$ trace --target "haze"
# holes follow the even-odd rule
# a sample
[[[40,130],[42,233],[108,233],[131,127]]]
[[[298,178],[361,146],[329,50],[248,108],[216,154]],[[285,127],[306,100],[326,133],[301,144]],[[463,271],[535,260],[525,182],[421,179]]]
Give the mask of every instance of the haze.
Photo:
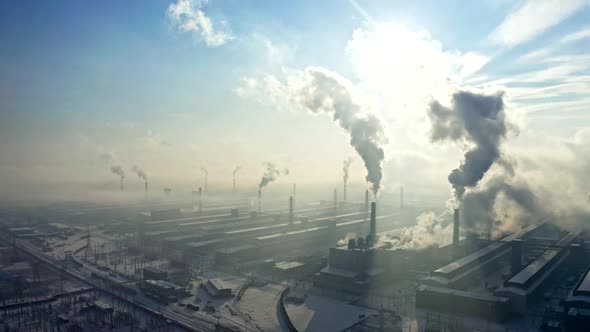
[[[146,255],[145,240],[160,248],[154,261],[173,263],[182,255],[182,263],[194,270],[196,262],[180,239],[171,253],[167,246],[175,241],[169,238],[199,233],[200,240],[235,238],[204,226],[188,230],[177,224],[186,219],[218,224],[229,232],[250,233],[253,239],[278,234],[290,237],[295,228],[312,241],[294,251],[320,265],[298,281],[329,289],[331,277],[319,276],[350,267],[338,265],[338,250],[402,250],[419,262],[402,287],[419,301],[438,297],[429,289],[407,291],[421,285],[473,291],[450,281],[441,286],[442,267],[484,250],[490,241],[524,240],[509,248],[524,265],[504,264],[511,278],[552,248],[567,248],[574,244],[585,245],[590,224],[590,2],[586,0],[550,0],[421,1],[422,2],[367,0],[327,1],[156,0],[156,1],[5,1],[0,5],[0,207],[3,228],[11,237],[19,227],[29,227],[41,238],[56,235],[38,224],[64,223],[80,238],[62,244],[75,252],[74,244],[102,232],[119,247],[119,236],[132,238],[133,245],[124,245]],[[261,252],[257,260],[285,258],[288,249],[247,242]],[[379,292],[374,280],[367,281],[367,292],[360,295],[359,307],[373,310],[378,306],[363,296]],[[512,312],[518,300],[508,294],[510,278],[488,294],[509,299]],[[565,274],[582,281],[587,265],[568,268]],[[361,256],[371,262],[362,273],[398,265],[374,266],[377,256]],[[398,309],[391,310],[424,328],[424,321]],[[232,218],[250,218],[254,225],[239,223],[222,226]],[[554,242],[539,241],[543,254],[529,244],[542,235]],[[228,272],[250,281],[257,280],[244,270]],[[438,247],[442,251],[434,258],[423,253]],[[316,330],[323,325],[295,325],[300,329]],[[207,248],[208,257],[217,256],[219,248]],[[27,253],[28,235],[20,242]],[[174,224],[173,232],[158,222]],[[308,234],[327,231],[326,238]],[[230,330],[243,322],[226,323]],[[306,222],[326,222],[307,227]]]

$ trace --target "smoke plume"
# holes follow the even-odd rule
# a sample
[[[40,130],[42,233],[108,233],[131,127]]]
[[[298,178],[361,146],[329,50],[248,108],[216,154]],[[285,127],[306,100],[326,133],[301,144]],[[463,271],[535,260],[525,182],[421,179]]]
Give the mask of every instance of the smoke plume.
[[[234,176],[241,170],[241,166],[236,166],[233,171],[233,176]]]
[[[137,176],[145,181],[147,181],[147,175],[145,171],[143,169],[136,165],[134,165],[132,169],[132,170]]]
[[[279,170],[275,164],[268,162],[264,164],[266,165],[266,170],[261,179],[259,185],[259,189],[261,189],[265,187],[270,183],[274,181],[281,175],[281,171]],[[286,167],[283,171],[284,176],[285,175],[289,175],[289,171]]]
[[[319,67],[309,67],[304,71],[302,83],[296,89],[293,99],[299,105],[314,113],[332,113],[334,121],[338,123],[350,136],[350,143],[364,162],[367,172],[366,180],[371,183],[373,195],[377,195],[381,187],[382,175],[382,165],[385,155],[382,145],[386,142],[382,123],[374,114],[370,113],[354,99],[352,91],[351,84],[337,74]]]
[[[379,240],[379,244],[391,244],[392,248],[397,249],[412,249],[417,250],[432,247],[436,247],[440,245],[450,243],[452,238],[452,222],[451,218],[452,212],[446,211],[438,217],[434,212],[423,213],[416,218],[416,225],[404,228],[397,234],[388,234],[380,235]]]
[[[337,245],[338,246],[344,246],[348,245],[349,240],[358,238],[357,237],[357,234],[353,232],[348,232],[344,238],[338,240]]]
[[[481,234],[487,232],[487,228],[496,233],[511,232],[518,231],[522,226],[539,222],[550,213],[540,201],[538,196],[528,184],[520,180],[514,179],[505,174],[497,174],[491,178],[483,185],[475,190],[467,192],[463,198],[462,210],[463,214],[462,227],[468,231]]]
[[[120,166],[111,166],[111,172],[116,175],[120,176],[121,178],[125,178],[126,174],[124,168]]]
[[[500,147],[506,136],[509,126],[507,122],[504,110],[504,92],[499,92],[489,95],[467,91],[458,91],[453,94],[451,107],[442,106],[438,101],[433,101],[428,109],[428,113],[432,126],[430,135],[431,141],[438,141],[447,140],[463,142],[471,147],[464,153],[464,159],[458,168],[452,170],[447,178],[452,185],[457,203],[459,203],[467,188],[475,187],[492,165],[496,161],[501,157]]]
[[[354,160],[354,157],[350,157],[346,159],[345,159],[343,163],[343,181],[346,186],[349,176],[349,169],[351,165]]]

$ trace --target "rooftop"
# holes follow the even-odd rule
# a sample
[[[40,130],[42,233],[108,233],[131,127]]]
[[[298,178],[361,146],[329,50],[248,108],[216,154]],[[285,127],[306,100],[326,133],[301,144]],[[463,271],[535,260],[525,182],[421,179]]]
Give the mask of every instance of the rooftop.
[[[559,249],[549,249],[542,254],[508,281],[507,285],[525,288],[531,283],[535,276],[543,270],[545,266],[551,262],[556,258],[560,251]]]
[[[222,279],[218,278],[210,278],[212,279],[208,279],[208,283],[218,291],[224,289],[232,289],[228,285],[224,283]]]
[[[209,240],[194,242],[190,242],[186,244],[186,246],[193,249],[205,247],[209,245],[216,244],[225,241],[224,239],[213,239]]]
[[[573,292],[573,295],[579,295],[590,296],[590,268],[585,274],[581,280],[579,282]]]
[[[256,246],[252,245],[244,244],[246,245],[235,246],[237,247],[226,248],[222,248],[217,250],[218,253],[227,254],[233,254],[246,250],[258,248]]]
[[[277,268],[283,270],[287,270],[297,268],[301,266],[306,265],[304,263],[295,261],[291,261],[287,262],[280,262],[275,264],[275,268]]]

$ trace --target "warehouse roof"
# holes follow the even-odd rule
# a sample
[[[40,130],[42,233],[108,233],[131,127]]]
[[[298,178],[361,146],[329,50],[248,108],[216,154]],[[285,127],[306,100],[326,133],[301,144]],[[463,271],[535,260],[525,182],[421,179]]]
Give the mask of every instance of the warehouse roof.
[[[581,295],[590,296],[590,268],[586,273],[584,277],[582,278],[573,292],[573,295]]]
[[[528,288],[538,276],[544,272],[558,256],[562,249],[560,248],[550,248],[543,253],[527,266],[514,276],[507,282],[507,285],[517,287],[524,289]],[[557,244],[558,247],[568,246],[576,237],[577,233],[567,233]]]
[[[224,234],[229,235],[244,233],[249,232],[275,228],[287,226],[288,224],[289,223],[284,223],[282,224],[266,226],[253,227],[251,228],[241,229],[229,231],[224,232]]]
[[[429,291],[444,294],[453,295],[461,297],[466,297],[485,301],[500,302],[509,302],[509,299],[505,297],[501,297],[485,293],[473,292],[457,290],[449,288],[432,286],[426,285],[421,285],[418,287],[418,291]]]
[[[213,240],[209,240],[194,242],[190,242],[186,244],[186,246],[192,248],[192,249],[205,247],[210,245],[219,243],[224,241],[224,239],[211,239]]]
[[[224,254],[233,254],[246,250],[258,248],[256,246],[252,245],[244,244],[246,245],[235,246],[237,247],[226,248],[222,248],[217,250],[216,252]]]
[[[434,271],[433,274],[452,277],[460,273],[464,269],[476,265],[478,261],[486,260],[496,254],[508,249],[508,242],[526,235],[539,227],[539,225],[532,225],[525,228],[518,232],[506,237],[500,241],[489,245],[473,253],[453,262]]]
[[[286,262],[282,262],[276,263],[275,268],[282,270],[288,270],[298,268],[305,265],[304,263],[295,261],[290,261]]]
[[[555,249],[549,249],[542,254],[507,282],[507,286],[513,286],[525,289],[529,286],[538,274],[545,271],[545,267],[549,265],[557,256],[561,250]]]
[[[287,236],[306,233],[306,232],[310,232],[317,231],[321,229],[325,229],[328,227],[326,226],[320,226],[318,227],[308,228],[301,230],[294,231],[282,233],[277,233],[269,235],[257,237],[256,239],[259,240],[265,240]]]

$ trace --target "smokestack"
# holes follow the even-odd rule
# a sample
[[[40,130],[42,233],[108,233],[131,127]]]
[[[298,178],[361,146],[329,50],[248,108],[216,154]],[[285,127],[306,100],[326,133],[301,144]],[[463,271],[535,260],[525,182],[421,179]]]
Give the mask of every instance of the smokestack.
[[[233,174],[233,187],[232,194],[235,195],[236,191],[236,174],[241,168],[240,166],[236,166],[232,174]]]
[[[199,208],[199,214],[203,213],[202,212],[202,189],[200,186],[198,189],[199,201],[199,205],[198,210]]]
[[[369,190],[367,189],[365,193],[365,205],[364,210],[366,213],[369,209]]]
[[[337,189],[335,187],[334,192],[334,207],[337,207],[338,205]]]
[[[403,209],[404,207],[404,188],[402,185],[400,188],[400,209]]]
[[[262,215],[261,214],[261,191],[259,188],[258,193],[258,216]]]
[[[122,175],[120,178],[120,188],[123,193],[124,190],[124,178]]]
[[[522,239],[514,239],[511,243],[511,275],[516,275],[522,268],[522,261],[523,243]]]
[[[453,232],[453,246],[456,247],[458,246],[459,240],[459,233],[460,223],[459,214],[459,210],[457,207],[454,211],[454,215]]]
[[[290,196],[289,201],[289,224],[292,224],[294,219],[294,205],[293,207],[294,201],[293,196]]]
[[[343,187],[343,201],[346,202],[347,200],[347,186],[346,182],[344,182]]]
[[[376,203],[372,201],[371,205],[370,224],[370,234],[371,240],[374,244],[376,241]]]
[[[145,184],[145,191],[147,194],[148,190],[148,183],[146,179]]]

